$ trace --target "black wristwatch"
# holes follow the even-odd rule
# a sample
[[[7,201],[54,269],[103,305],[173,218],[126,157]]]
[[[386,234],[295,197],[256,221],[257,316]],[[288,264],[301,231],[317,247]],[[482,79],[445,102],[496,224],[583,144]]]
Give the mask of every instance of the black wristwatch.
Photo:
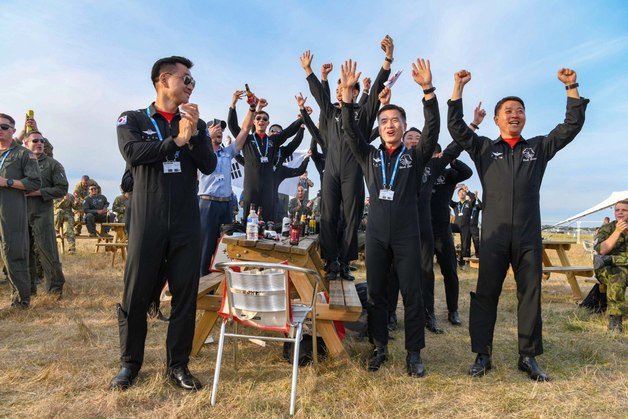
[[[7,187],[11,188],[13,186],[14,182],[14,180],[9,178],[8,180],[7,178],[6,184],[7,182]]]

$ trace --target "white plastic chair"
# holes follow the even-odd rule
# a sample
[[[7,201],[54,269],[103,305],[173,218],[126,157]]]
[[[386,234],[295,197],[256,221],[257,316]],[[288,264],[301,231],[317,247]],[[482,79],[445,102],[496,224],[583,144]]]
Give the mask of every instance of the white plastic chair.
[[[303,325],[308,314],[312,312],[313,361],[316,368],[318,358],[317,349],[316,314],[315,304],[321,279],[317,271],[283,264],[255,262],[236,262],[221,262],[215,267],[225,271],[226,283],[222,306],[219,313],[223,318],[220,334],[214,378],[211,397],[211,405],[215,406],[219,380],[225,337],[232,337],[236,339],[250,339],[289,342],[293,342],[293,364],[290,415],[294,415],[296,402],[296,389],[298,374],[298,358]],[[290,302],[290,271],[298,272],[313,276],[316,280],[310,304]],[[226,333],[226,324],[231,321],[264,330],[284,333],[288,337],[259,336],[239,334],[236,327],[234,333]],[[241,272],[233,271],[234,267],[255,269]]]

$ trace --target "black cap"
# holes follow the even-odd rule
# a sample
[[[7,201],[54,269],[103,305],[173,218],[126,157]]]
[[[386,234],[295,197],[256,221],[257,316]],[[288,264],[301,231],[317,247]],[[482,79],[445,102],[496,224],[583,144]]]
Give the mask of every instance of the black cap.
[[[221,124],[220,125],[223,130],[226,128],[226,122],[222,120],[218,119],[214,119],[209,121],[208,120],[207,126],[210,127],[211,127],[217,124]]]

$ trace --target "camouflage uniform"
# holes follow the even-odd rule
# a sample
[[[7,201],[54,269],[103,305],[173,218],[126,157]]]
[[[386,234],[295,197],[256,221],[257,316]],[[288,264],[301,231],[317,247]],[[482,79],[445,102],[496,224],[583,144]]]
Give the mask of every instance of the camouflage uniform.
[[[114,200],[114,204],[113,202],[112,210],[116,215],[116,222],[123,223],[125,222],[125,213],[128,201],[124,194],[117,196]]]
[[[613,249],[607,255],[611,257],[611,263],[595,270],[595,274],[598,280],[607,286],[608,314],[612,316],[621,316],[625,299],[624,295],[628,282],[628,234],[622,233]],[[602,226],[597,233],[594,248],[599,255],[601,243],[608,239],[611,234],[615,231],[617,220]]]
[[[82,207],[81,203],[76,203],[73,195],[67,194],[66,196],[55,200],[55,228],[60,232],[61,227],[64,226],[64,235],[68,243],[68,251],[72,253],[76,250],[74,226],[74,211]]]

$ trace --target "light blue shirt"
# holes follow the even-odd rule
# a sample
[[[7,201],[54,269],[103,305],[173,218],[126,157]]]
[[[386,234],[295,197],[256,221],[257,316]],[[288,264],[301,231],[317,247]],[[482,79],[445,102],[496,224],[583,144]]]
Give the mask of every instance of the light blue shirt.
[[[199,180],[199,190],[198,195],[209,195],[215,197],[228,198],[232,195],[231,176],[231,162],[236,153],[235,143],[231,143],[228,147],[221,148],[216,152],[217,162],[216,168],[213,173],[209,175],[201,174]]]

